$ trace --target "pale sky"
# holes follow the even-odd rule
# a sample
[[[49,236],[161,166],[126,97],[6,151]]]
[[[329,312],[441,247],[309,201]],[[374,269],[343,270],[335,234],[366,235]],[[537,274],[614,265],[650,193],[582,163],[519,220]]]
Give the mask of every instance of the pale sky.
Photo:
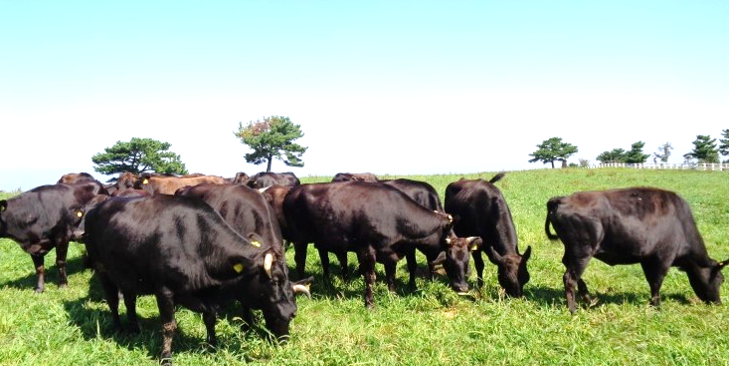
[[[245,163],[247,148],[232,134],[238,125],[273,115],[288,116],[306,135],[296,142],[308,147],[302,168],[291,168],[275,160],[272,171],[291,171],[299,176],[332,175],[338,172],[367,172],[392,175],[462,173],[545,168],[543,163],[527,163],[539,143],[556,136],[580,149],[569,161],[594,160],[601,152],[645,141],[644,153],[655,153],[664,142],[674,146],[670,163],[680,163],[699,133],[719,140],[723,129],[729,129],[729,1],[127,1],[0,1],[0,109],[1,137],[0,190],[28,189],[57,181],[63,173],[86,171],[105,181],[111,177],[94,172],[91,157],[118,142],[137,137],[169,142],[190,171],[231,177],[241,170],[253,174],[266,168]]]

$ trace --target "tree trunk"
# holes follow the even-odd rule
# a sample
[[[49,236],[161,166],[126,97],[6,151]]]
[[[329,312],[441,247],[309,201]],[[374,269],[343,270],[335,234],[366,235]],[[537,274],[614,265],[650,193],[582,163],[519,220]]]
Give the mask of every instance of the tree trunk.
[[[271,156],[269,156],[268,159],[266,172],[270,172],[271,170],[272,163],[273,157]]]
[[[550,161],[552,169],[554,169],[555,168],[554,161]]]

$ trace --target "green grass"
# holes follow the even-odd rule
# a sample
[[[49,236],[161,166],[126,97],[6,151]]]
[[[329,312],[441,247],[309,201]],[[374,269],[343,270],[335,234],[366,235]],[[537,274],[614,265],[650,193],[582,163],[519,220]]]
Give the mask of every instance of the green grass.
[[[291,365],[466,365],[470,364],[667,365],[729,365],[729,307],[704,305],[693,293],[684,273],[671,269],[661,290],[663,303],[660,309],[649,307],[649,289],[639,265],[610,267],[594,259],[583,276],[598,303],[571,316],[565,305],[562,283],[562,244],[549,242],[544,234],[545,203],[551,197],[579,191],[644,185],[670,189],[682,195],[691,205],[711,257],[720,260],[729,259],[729,175],[720,172],[611,169],[592,170],[560,169],[509,172],[498,184],[510,206],[516,224],[521,250],[532,244],[533,252],[529,265],[532,280],[525,286],[525,299],[504,298],[497,285],[494,265],[487,264],[484,289],[472,298],[460,297],[450,290],[444,277],[429,283],[420,277],[417,291],[408,291],[404,260],[398,266],[398,294],[389,294],[383,281],[383,268],[378,264],[374,311],[365,309],[362,297],[364,285],[361,277],[346,283],[338,277],[339,265],[332,255],[334,277],[329,285],[322,281],[318,255],[310,245],[306,271],[315,275],[312,299],[298,298],[299,313],[292,323],[290,343],[279,348],[261,338],[262,328],[241,333],[237,307],[227,308],[217,326],[220,346],[215,351],[204,345],[205,331],[200,315],[180,308],[177,314],[179,329],[172,347],[176,365],[226,365],[249,364]],[[142,332],[135,337],[113,333],[108,310],[92,273],[81,269],[82,245],[72,244],[69,253],[69,289],[56,287],[55,251],[46,257],[48,272],[46,293],[34,294],[35,277],[31,260],[13,241],[2,239],[0,249],[0,365],[155,365],[161,346],[160,324],[154,298],[147,296],[138,301]],[[461,177],[454,175],[408,177],[428,181],[443,195],[447,184]],[[490,179],[496,172],[464,176]],[[289,249],[287,260],[293,274],[293,251]],[[304,177],[303,182],[324,181],[328,178]],[[356,270],[356,257],[350,253],[350,270]],[[726,285],[721,293],[726,302],[729,295]],[[425,269],[424,258],[419,257],[421,271]]]

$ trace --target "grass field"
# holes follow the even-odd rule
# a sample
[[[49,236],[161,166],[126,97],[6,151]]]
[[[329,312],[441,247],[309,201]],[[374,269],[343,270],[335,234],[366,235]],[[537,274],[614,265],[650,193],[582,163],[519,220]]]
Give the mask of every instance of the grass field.
[[[174,362],[179,365],[226,365],[249,364],[286,365],[462,365],[480,364],[657,365],[729,365],[729,307],[702,304],[692,292],[685,274],[672,268],[661,289],[662,305],[660,309],[649,307],[649,288],[639,265],[610,267],[594,259],[583,276],[598,303],[571,316],[566,307],[563,292],[562,244],[548,241],[543,231],[548,198],[577,191],[636,186],[653,186],[676,191],[690,203],[711,257],[720,261],[729,258],[729,175],[725,172],[610,169],[593,170],[559,169],[510,172],[497,184],[503,192],[515,220],[521,251],[531,244],[533,251],[529,266],[531,280],[525,287],[525,299],[504,298],[498,289],[495,266],[486,261],[485,287],[472,297],[460,297],[450,290],[444,277],[430,283],[419,277],[417,291],[409,291],[404,260],[398,266],[398,294],[389,294],[383,281],[384,269],[378,264],[374,311],[365,309],[362,296],[364,287],[361,277],[345,284],[338,275],[338,262],[333,258],[334,279],[328,284],[322,280],[318,256],[310,245],[306,269],[315,276],[312,299],[298,298],[299,311],[291,326],[291,340],[286,346],[275,346],[262,339],[263,329],[241,332],[238,308],[230,306],[216,325],[220,346],[214,350],[204,345],[205,329],[200,315],[180,308],[177,314],[179,328],[173,344]],[[59,289],[56,285],[55,251],[46,256],[48,285],[44,294],[34,294],[35,276],[31,259],[11,240],[1,239],[0,250],[0,365],[156,365],[161,347],[160,321],[153,296],[141,297],[137,303],[142,332],[136,337],[113,333],[108,310],[92,272],[81,270],[82,245],[72,243],[69,252],[69,289]],[[411,176],[431,183],[443,197],[445,187],[461,175]],[[293,249],[287,253],[288,264],[293,274]],[[464,176],[489,179],[495,172]],[[350,270],[356,270],[356,256],[350,253]],[[729,300],[728,284],[721,290],[725,301]],[[328,178],[302,178],[303,182],[323,181]],[[418,257],[420,269],[425,270],[424,257]]]

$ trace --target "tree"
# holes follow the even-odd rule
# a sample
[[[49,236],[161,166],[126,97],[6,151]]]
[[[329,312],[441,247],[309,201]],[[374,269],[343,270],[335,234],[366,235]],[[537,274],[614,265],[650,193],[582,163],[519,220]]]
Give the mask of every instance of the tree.
[[[648,158],[651,154],[643,154],[643,148],[645,143],[641,141],[636,142],[631,145],[631,150],[625,154],[625,162],[631,164],[640,164],[644,163]]]
[[[571,144],[562,141],[562,139],[558,137],[553,137],[542,142],[542,144],[537,145],[538,150],[530,154],[533,158],[528,161],[531,163],[541,161],[545,164],[550,162],[553,169],[554,167],[554,161],[561,161],[564,167],[566,164],[566,160],[572,155],[578,152],[578,148]]]
[[[606,151],[598,155],[595,159],[605,164],[610,163],[622,163],[626,162],[626,157],[627,153],[624,149],[620,148],[616,148],[611,151]]]
[[[695,142],[693,140],[694,148],[691,152],[684,154],[684,158],[688,160],[691,159],[696,159],[700,163],[719,163],[719,154],[716,145],[716,139],[711,139],[710,135],[697,135]]]
[[[124,172],[131,172],[137,174],[145,172],[155,172],[165,174],[188,174],[185,165],[181,161],[179,155],[169,151],[171,144],[147,138],[135,138],[128,142],[117,141],[115,145],[104,149],[105,153],[97,153],[92,157],[92,161],[95,165],[94,170],[105,175],[111,175]]]
[[[657,152],[653,154],[654,158],[654,162],[656,158],[657,159],[664,163],[667,163],[670,156],[673,149],[672,145],[668,142],[666,142],[666,143],[660,146],[658,152]]]
[[[729,129],[726,129],[722,130],[722,138],[718,141],[720,141],[719,152],[722,156],[726,156],[729,155]],[[729,160],[725,160],[724,163],[729,162]]]
[[[308,149],[292,142],[295,140],[304,136],[299,125],[293,124],[288,117],[272,116],[254,122],[250,122],[244,127],[240,121],[238,131],[233,133],[240,139],[242,143],[249,146],[254,152],[245,155],[246,161],[257,165],[267,161],[267,166],[266,171],[270,172],[273,159],[275,158],[284,162],[287,166],[300,167],[305,166],[300,156]]]

